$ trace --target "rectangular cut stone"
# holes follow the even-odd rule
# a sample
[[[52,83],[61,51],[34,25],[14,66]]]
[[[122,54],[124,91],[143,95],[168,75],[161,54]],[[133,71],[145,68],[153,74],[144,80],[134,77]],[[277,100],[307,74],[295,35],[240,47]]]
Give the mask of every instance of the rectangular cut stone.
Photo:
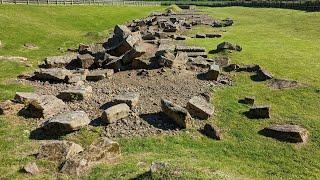
[[[167,116],[173,120],[175,124],[176,124],[181,128],[191,128],[192,124],[192,118],[189,113],[186,109],[171,102],[167,100],[163,99],[161,101],[161,106],[162,110]]]
[[[108,123],[112,123],[124,118],[128,117],[130,112],[131,111],[129,106],[127,104],[123,103],[111,107],[105,110],[102,115],[101,118]]]
[[[187,104],[187,109],[191,115],[197,117],[201,119],[207,119],[213,115],[214,111],[214,110],[210,104],[203,98],[199,96],[195,96],[191,98]]]

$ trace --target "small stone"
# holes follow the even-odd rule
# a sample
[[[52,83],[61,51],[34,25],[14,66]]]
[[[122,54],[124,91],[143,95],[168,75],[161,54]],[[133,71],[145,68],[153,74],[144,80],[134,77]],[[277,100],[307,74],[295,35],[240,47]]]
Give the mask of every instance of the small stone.
[[[114,74],[114,70],[112,69],[99,69],[90,71],[89,72],[86,78],[89,81],[97,81],[101,80],[105,78],[112,78],[110,77]]]
[[[298,125],[284,124],[282,125],[273,125],[265,128],[259,133],[261,133],[265,136],[270,137],[283,141],[294,143],[303,143],[307,142],[308,138],[308,131]]]
[[[219,38],[223,36],[220,34],[206,34],[204,35],[208,38]]]
[[[206,34],[200,33],[198,33],[198,35],[197,33],[195,37],[198,38],[206,38]]]
[[[79,68],[88,69],[94,64],[94,59],[95,59],[92,55],[88,54],[81,54],[77,56],[77,63]]]
[[[131,109],[137,106],[139,102],[140,95],[141,94],[132,92],[128,92],[126,93],[125,93],[118,95],[115,97],[113,102],[116,104],[126,103]]]
[[[103,112],[101,117],[102,119],[103,120],[110,124],[111,123],[115,122],[121,119],[128,117],[131,111],[129,106],[127,104],[123,103],[111,107],[107,109]]]
[[[34,163],[29,163],[27,164],[22,168],[23,172],[28,173],[32,175],[36,175],[40,173],[40,171],[37,166],[36,163],[32,162]]]
[[[44,123],[43,129],[49,134],[52,135],[64,135],[80,129],[86,126],[90,123],[90,120],[87,114],[83,111],[70,111],[72,112],[63,113],[55,116],[50,119]]]
[[[208,137],[209,137],[213,139],[220,140],[222,140],[222,135],[220,129],[213,125],[207,123],[201,131],[202,133]]]
[[[273,77],[271,73],[265,70],[261,69],[257,72],[257,76],[259,80],[264,81],[270,79],[274,78]]]
[[[253,105],[255,101],[255,97],[250,97],[248,96],[244,98],[243,103],[246,104]]]
[[[253,108],[252,106],[248,112],[247,111],[247,116],[250,118],[262,119],[265,118],[270,118],[270,106],[253,106]]]
[[[242,47],[238,45],[227,42],[222,42],[224,43],[220,43],[217,47],[217,51],[221,52],[219,51],[229,50],[242,51]]]
[[[201,119],[207,119],[213,115],[214,111],[211,104],[209,103],[203,98],[199,96],[194,96],[188,101],[187,106],[186,108],[191,115],[195,117],[197,117]]]
[[[92,87],[90,86],[86,86],[88,87],[78,87],[70,89],[60,92],[57,96],[58,98],[63,100],[64,101],[77,101],[86,99],[92,96]]]
[[[70,158],[76,155],[84,150],[81,146],[75,143],[68,141],[61,141],[55,140],[51,140],[45,142],[40,145],[37,156],[38,159],[44,159],[61,163]]]
[[[163,99],[161,99],[161,107],[163,112],[170,118],[181,128],[190,128],[192,124],[192,118],[188,111],[184,108],[173,103],[167,100]]]
[[[210,66],[208,71],[207,71],[205,75],[207,80],[212,80],[217,81],[220,73],[220,67],[217,65],[214,64]]]

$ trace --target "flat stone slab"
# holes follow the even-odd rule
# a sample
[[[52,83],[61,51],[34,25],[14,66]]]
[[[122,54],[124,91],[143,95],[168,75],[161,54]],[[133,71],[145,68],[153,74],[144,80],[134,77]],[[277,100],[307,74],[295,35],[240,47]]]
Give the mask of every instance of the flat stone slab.
[[[46,81],[56,81],[60,82],[65,81],[67,76],[71,74],[73,74],[69,70],[61,68],[53,68],[49,69],[40,69],[36,71],[35,70],[35,75],[34,77],[39,80]]]
[[[133,108],[137,106],[139,102],[140,94],[138,93],[131,92],[128,92],[120,94],[115,97],[114,98],[113,102],[116,104],[126,103],[130,108]]]
[[[39,66],[42,66],[46,68],[60,68],[65,67],[74,60],[77,59],[77,54],[73,53],[70,53],[65,55],[59,56],[53,56],[45,58],[44,63],[41,65]]]
[[[90,86],[86,86],[88,87],[77,87],[60,92],[57,96],[58,98],[63,100],[64,101],[79,101],[83,100],[92,96],[92,87]]]
[[[201,119],[207,119],[213,115],[214,114],[214,110],[211,104],[206,101],[203,97],[199,96],[194,96],[188,101],[187,106],[186,108],[191,115],[195,117],[197,117]]]
[[[16,92],[14,99],[14,101],[18,103],[27,104],[34,100],[38,99],[41,96],[35,93],[29,92]]]
[[[267,127],[259,132],[265,136],[274,138],[278,140],[283,141],[294,143],[303,143],[307,142],[308,138],[308,131],[300,126],[298,125],[285,124],[281,125],[274,125]]]
[[[26,109],[28,114],[27,115],[28,117],[39,118],[49,118],[59,113],[68,107],[66,105],[63,101],[52,95],[43,95],[38,98],[34,100],[33,100],[27,105],[27,109]]]
[[[163,99],[161,101],[161,106],[162,110],[168,117],[172,119],[175,124],[176,124],[181,128],[190,128],[192,125],[192,118],[188,111],[184,108],[173,103],[167,100]]]
[[[116,105],[111,107],[107,109],[103,112],[101,117],[102,119],[103,120],[110,124],[111,123],[115,122],[121,119],[128,117],[131,111],[129,106],[127,104],[123,103]]]
[[[47,133],[51,135],[63,135],[80,129],[86,126],[90,123],[90,120],[87,114],[83,111],[73,111],[65,113],[59,114],[51,118],[47,121],[44,124],[43,128],[46,132]]]

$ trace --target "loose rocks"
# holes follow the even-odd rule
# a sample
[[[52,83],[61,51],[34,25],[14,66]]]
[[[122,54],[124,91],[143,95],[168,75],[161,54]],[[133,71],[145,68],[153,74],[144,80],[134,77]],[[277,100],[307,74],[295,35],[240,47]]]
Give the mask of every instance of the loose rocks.
[[[163,112],[169,117],[181,128],[190,128],[192,124],[192,119],[189,113],[186,109],[171,102],[167,100],[163,99],[161,99],[161,107]]]
[[[130,108],[127,104],[123,103],[111,107],[105,110],[102,115],[101,118],[108,123],[111,123],[116,122],[116,121],[129,116],[130,112]]]
[[[90,123],[90,120],[87,114],[83,111],[71,111],[73,112],[69,112],[57,115],[45,122],[43,128],[46,132],[47,133],[51,135],[63,135],[80,129],[86,126]]]
[[[273,125],[265,128],[259,132],[268,137],[271,137],[277,139],[281,141],[285,141],[293,143],[303,143],[307,142],[308,136],[308,131],[305,129],[297,125],[285,124],[283,125]]]
[[[201,119],[207,119],[214,114],[214,110],[210,104],[203,98],[199,96],[195,96],[191,98],[187,104],[187,109],[192,116],[197,117]]]

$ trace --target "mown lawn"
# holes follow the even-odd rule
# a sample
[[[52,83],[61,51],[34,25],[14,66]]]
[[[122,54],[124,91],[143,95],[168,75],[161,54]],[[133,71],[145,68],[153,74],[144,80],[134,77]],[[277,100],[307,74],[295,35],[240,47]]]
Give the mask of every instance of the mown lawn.
[[[232,17],[236,21],[234,26],[227,28],[221,39],[191,39],[186,43],[204,46],[209,50],[214,49],[219,42],[228,41],[240,44],[243,48],[243,52],[230,54],[233,62],[248,64],[256,63],[270,71],[275,77],[296,80],[303,85],[295,89],[278,90],[270,89],[265,82],[256,82],[251,80],[249,73],[237,73],[234,78],[235,86],[215,89],[213,101],[217,114],[211,121],[218,125],[223,131],[224,141],[214,141],[202,136],[195,130],[184,131],[180,136],[164,136],[144,138],[119,139],[122,149],[122,158],[116,165],[103,164],[96,167],[87,175],[82,178],[89,179],[129,179],[144,175],[152,161],[166,161],[177,167],[183,179],[320,179],[320,114],[319,110],[320,104],[320,53],[319,49],[320,39],[320,13],[309,13],[301,11],[277,9],[262,9],[233,7],[231,8],[201,8],[214,17],[221,18]],[[140,16],[146,15],[151,8],[142,11],[137,8],[128,8],[111,14],[120,13],[124,16],[107,17],[113,7],[86,7],[85,14],[82,7],[38,7],[12,6],[0,6],[0,17],[7,17],[7,21],[0,18],[1,27],[5,24],[13,29],[6,31],[8,44],[7,49],[0,50],[0,54],[15,53],[32,58],[36,63],[44,56],[58,53],[57,48],[62,46],[66,48],[75,45],[80,42],[87,42],[96,40],[83,36],[88,32],[96,32],[100,33],[118,23],[135,18],[128,15],[131,10],[133,15]],[[28,131],[32,125],[24,120],[13,117],[2,117],[0,121],[0,163],[0,175],[10,179],[31,177],[17,173],[19,166],[29,161],[36,161],[33,157],[25,156],[36,150],[36,142],[28,140]],[[309,130],[311,136],[307,145],[299,146],[264,137],[258,134],[259,129],[274,123],[291,123],[298,124]],[[238,103],[239,99],[248,95],[255,96],[259,104],[270,104],[272,108],[272,119],[262,120],[247,119],[243,114],[249,107]],[[43,31],[61,38],[51,39],[44,33],[38,36],[35,31],[27,37],[21,36],[23,40],[19,40],[18,34],[27,32],[16,21],[22,21],[20,13],[28,17],[24,23],[26,27],[33,27],[32,23],[38,24]],[[49,162],[37,161],[44,173],[36,177],[49,179],[58,177],[53,173],[56,169]],[[84,130],[77,133],[75,141],[80,143],[86,144],[99,134],[99,129],[95,133],[90,130]],[[22,44],[30,40],[34,43],[48,48],[39,52],[23,52]],[[17,73],[24,70],[20,65],[11,63],[4,65],[13,72]],[[7,90],[5,97],[10,97],[15,89],[3,84],[2,89]],[[192,34],[209,30],[202,27],[198,27],[187,33]],[[80,14],[84,16],[77,22],[69,22]],[[48,21],[49,27],[55,26],[52,31],[42,24]],[[0,28],[0,38],[4,37],[4,28]],[[38,19],[39,12],[47,14]],[[19,8],[19,16],[16,12],[14,8]],[[51,13],[59,17],[51,17]],[[87,11],[92,16],[86,16]],[[9,78],[12,73],[6,73]],[[48,38],[46,42],[43,38]]]

